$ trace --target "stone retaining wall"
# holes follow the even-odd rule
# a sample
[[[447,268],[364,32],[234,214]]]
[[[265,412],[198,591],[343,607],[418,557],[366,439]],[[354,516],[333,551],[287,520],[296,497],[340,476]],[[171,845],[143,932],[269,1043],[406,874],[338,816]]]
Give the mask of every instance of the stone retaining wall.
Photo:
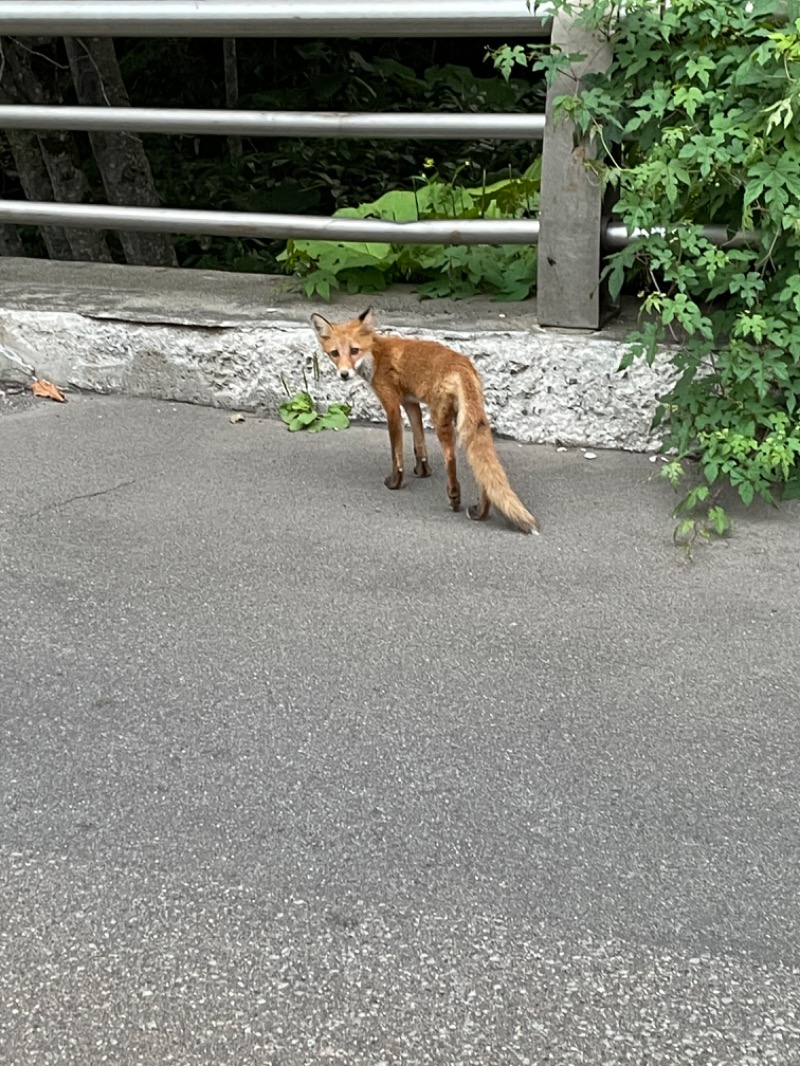
[[[15,276],[6,259],[0,267],[0,336],[0,349],[32,366],[37,375],[68,387],[221,406],[233,409],[273,412],[285,396],[282,377],[293,392],[303,388],[303,370],[319,402],[347,401],[357,419],[382,421],[381,407],[364,383],[341,383],[325,360],[319,382],[313,382],[312,363],[317,344],[307,316],[315,309],[335,320],[361,311],[369,299],[346,299],[326,308],[288,291],[286,279],[25,260]],[[542,331],[529,305],[502,305],[484,301],[421,301],[405,290],[373,298],[379,317],[393,333],[437,339],[472,356],[485,381],[488,412],[497,433],[520,441],[645,450],[658,447],[649,429],[656,396],[667,383],[667,370],[638,364],[622,375],[616,371],[625,346],[621,329],[589,334]]]

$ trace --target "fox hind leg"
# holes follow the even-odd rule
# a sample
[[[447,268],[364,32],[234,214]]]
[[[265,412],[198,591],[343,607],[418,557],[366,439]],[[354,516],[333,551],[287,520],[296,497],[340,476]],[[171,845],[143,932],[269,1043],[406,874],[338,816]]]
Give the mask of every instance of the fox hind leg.
[[[447,480],[447,493],[450,506],[454,511],[460,511],[461,501],[460,485],[457,478],[456,465],[455,434],[452,416],[446,420],[436,423],[435,428],[444,455]]]
[[[419,403],[409,400],[402,403],[412,430],[414,450],[416,460],[414,470],[415,476],[422,478],[431,476],[423,427],[421,411]]]
[[[488,517],[491,504],[488,496],[484,490],[481,490],[480,499],[478,504],[469,507],[467,512],[470,519],[477,521],[485,521]]]

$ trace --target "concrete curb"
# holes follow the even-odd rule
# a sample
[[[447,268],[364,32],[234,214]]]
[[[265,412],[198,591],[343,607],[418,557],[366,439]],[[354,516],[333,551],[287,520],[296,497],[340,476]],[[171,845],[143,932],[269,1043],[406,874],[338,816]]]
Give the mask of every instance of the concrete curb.
[[[304,372],[318,402],[347,401],[356,419],[383,421],[381,407],[363,383],[342,384],[323,365],[320,381],[312,382],[316,343],[307,318],[317,308],[331,318],[350,317],[369,303],[369,297],[345,297],[326,307],[297,294],[288,278],[30,260],[1,260],[0,345],[34,367],[37,375],[69,388],[159,398],[252,411],[274,412],[285,397],[283,380],[293,392],[304,387]],[[373,298],[380,322],[394,333],[434,338],[471,356],[485,379],[488,412],[497,433],[519,441],[647,451],[659,446],[649,427],[657,396],[669,382],[669,366],[637,364],[622,375],[617,370],[624,348],[625,322],[601,333],[558,332],[539,328],[532,303],[509,305],[482,300],[421,302],[409,289],[397,289]]]

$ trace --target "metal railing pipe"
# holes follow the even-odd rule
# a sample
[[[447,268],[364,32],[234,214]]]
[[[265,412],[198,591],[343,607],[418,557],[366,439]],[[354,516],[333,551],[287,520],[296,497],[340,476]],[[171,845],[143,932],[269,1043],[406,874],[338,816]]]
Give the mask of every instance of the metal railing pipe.
[[[408,113],[404,114],[279,111],[205,110],[111,107],[25,105],[0,105],[0,129],[110,130],[148,133],[359,138],[382,139],[503,139],[542,140],[545,114]]]
[[[379,220],[276,214],[23,201],[0,200],[0,223],[73,226],[116,230],[252,237],[337,240],[351,242],[385,242],[397,244],[531,244],[538,242],[539,224],[535,219],[505,220],[430,220],[411,222],[391,222]]]
[[[638,238],[653,236],[664,236],[681,228],[680,224],[670,227],[637,228],[631,231],[622,223],[611,223],[606,226],[602,240],[604,248],[611,251],[622,250]],[[732,235],[725,226],[717,225],[704,225],[700,227],[702,236],[714,245],[729,248],[738,248],[755,245],[759,240],[759,233],[752,231],[739,231]],[[693,225],[686,222],[685,226]]]
[[[112,0],[0,0],[0,34],[41,35],[236,37],[429,37],[546,37],[550,31],[551,17],[530,14],[523,0]]]

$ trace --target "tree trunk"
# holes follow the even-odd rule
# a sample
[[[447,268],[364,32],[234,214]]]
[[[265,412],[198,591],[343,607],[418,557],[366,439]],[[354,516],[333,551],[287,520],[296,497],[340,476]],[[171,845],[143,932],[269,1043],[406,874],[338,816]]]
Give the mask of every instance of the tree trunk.
[[[149,164],[140,138],[137,134],[116,132],[91,132],[89,136],[94,156],[100,172],[109,204],[158,207],[159,201]],[[129,99],[123,83],[113,44],[110,38],[64,38],[78,102],[83,105],[106,106],[129,106]],[[174,251],[167,235],[120,231],[119,235],[127,261],[136,264],[175,266],[177,262]]]
[[[44,163],[41,147],[35,133],[22,130],[7,130],[6,134],[12,153],[24,194],[28,200],[49,202],[54,200],[52,183]],[[69,260],[73,258],[71,246],[65,228],[54,226],[40,226],[40,232],[50,259]]]
[[[64,131],[40,131],[38,138],[46,168],[57,200],[65,202],[85,202],[91,199],[88,179],[82,169],[76,167],[73,160],[74,142],[71,133]],[[110,262],[112,258],[103,231],[99,230],[69,227],[66,232],[73,259]]]
[[[223,42],[223,50],[225,99],[226,109],[237,109],[239,97],[237,51],[235,38],[225,38]],[[230,135],[227,139],[230,157],[233,161],[241,157],[243,153],[242,137]]]
[[[43,131],[39,132],[9,130],[6,134],[25,196],[30,200],[69,202],[80,203],[90,199],[89,183],[84,171],[73,161],[78,157],[72,135],[64,131]],[[31,61],[32,51],[14,38],[2,38],[2,61],[5,65],[0,93],[0,102],[43,104],[62,103],[54,82],[43,83],[34,70]],[[70,260],[111,261],[111,256],[102,232],[83,228],[41,226],[40,230],[50,258]],[[45,49],[50,42],[47,38],[35,40],[37,49]]]
[[[16,226],[8,224],[0,224],[0,256],[5,257],[23,257],[25,254],[24,248]]]

